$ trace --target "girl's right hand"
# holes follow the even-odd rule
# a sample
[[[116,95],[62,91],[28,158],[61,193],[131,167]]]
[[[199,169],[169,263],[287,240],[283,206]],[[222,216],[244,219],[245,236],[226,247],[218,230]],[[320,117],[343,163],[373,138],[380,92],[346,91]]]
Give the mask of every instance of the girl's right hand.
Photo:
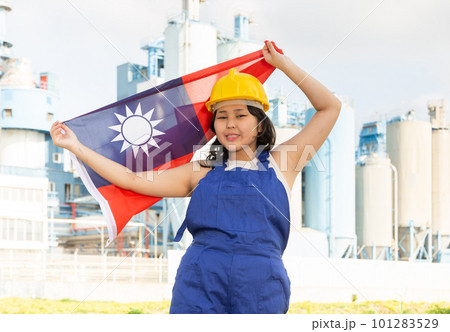
[[[74,149],[79,142],[74,132],[68,127],[63,123],[56,121],[52,126],[50,130],[50,134],[52,138],[54,145],[68,150],[73,152]]]

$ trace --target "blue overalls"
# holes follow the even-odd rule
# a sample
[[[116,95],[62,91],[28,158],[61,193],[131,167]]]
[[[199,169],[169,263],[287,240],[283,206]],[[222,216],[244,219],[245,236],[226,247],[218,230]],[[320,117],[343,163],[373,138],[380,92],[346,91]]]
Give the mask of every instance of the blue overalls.
[[[217,163],[199,183],[192,196],[185,219],[174,240],[179,242],[186,227],[193,236],[193,241],[182,258],[176,275],[171,304],[170,313],[286,313],[289,307],[290,289],[290,281],[281,258],[288,241],[290,227],[289,200],[285,189],[272,168],[268,167],[268,151],[263,151],[259,156],[258,170],[250,170],[240,167],[225,172],[226,165]]]

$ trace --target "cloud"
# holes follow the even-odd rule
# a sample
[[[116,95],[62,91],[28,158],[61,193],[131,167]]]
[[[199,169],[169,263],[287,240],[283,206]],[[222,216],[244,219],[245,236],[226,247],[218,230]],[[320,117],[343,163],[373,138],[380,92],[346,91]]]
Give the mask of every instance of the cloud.
[[[250,36],[256,40],[273,39],[303,69],[310,71],[327,56],[326,60],[311,74],[337,94],[346,94],[355,101],[358,113],[370,114],[381,109],[391,109],[401,101],[416,100],[418,96],[444,93],[450,90],[450,66],[447,58],[450,51],[450,21],[447,17],[450,10],[450,2],[435,0],[409,0],[385,1],[335,50],[331,52],[380,2],[380,0],[295,0],[270,0],[226,1],[210,0],[200,6],[201,21],[206,22],[214,21],[219,29],[229,35],[233,34],[233,15],[240,11],[246,11],[255,23],[250,25]],[[148,36],[157,37],[163,33],[168,17],[181,12],[182,1],[132,0],[125,1],[113,0],[70,0],[81,10],[82,16],[66,1],[32,0],[12,2],[13,11],[8,14],[8,38],[14,43],[15,55],[30,57],[36,73],[50,70],[60,77],[61,105],[67,114],[80,114],[112,102],[116,97],[116,66],[128,61],[146,64],[146,54],[140,48],[142,39]],[[274,81],[286,86],[285,91],[292,91],[296,86],[279,76]],[[304,100],[305,96],[297,89],[291,97]],[[95,25],[101,34],[89,24],[87,20]]]

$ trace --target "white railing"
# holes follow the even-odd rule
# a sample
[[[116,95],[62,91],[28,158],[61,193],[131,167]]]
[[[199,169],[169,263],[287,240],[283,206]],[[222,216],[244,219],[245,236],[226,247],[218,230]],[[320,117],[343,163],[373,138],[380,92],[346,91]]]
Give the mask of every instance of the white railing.
[[[163,283],[167,283],[167,260],[160,258],[146,258],[136,257],[136,254],[126,257],[108,256],[107,254],[101,255],[81,255],[76,252],[73,254],[53,254],[49,253],[31,254],[20,253],[10,251],[9,253],[0,253],[0,280],[34,280],[68,282],[89,281],[101,281],[105,280],[115,282],[142,282]]]

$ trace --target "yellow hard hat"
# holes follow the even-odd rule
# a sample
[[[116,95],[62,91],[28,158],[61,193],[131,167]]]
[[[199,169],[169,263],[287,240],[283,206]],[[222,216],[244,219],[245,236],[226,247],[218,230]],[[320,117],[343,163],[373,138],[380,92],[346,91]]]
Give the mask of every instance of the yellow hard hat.
[[[211,112],[218,108],[216,104],[224,101],[237,100],[242,100],[249,101],[248,104],[261,108],[266,112],[270,108],[268,99],[262,84],[257,78],[249,74],[239,72],[234,68],[232,68],[227,75],[219,79],[215,84],[212,89],[210,100],[206,104],[207,109]]]

